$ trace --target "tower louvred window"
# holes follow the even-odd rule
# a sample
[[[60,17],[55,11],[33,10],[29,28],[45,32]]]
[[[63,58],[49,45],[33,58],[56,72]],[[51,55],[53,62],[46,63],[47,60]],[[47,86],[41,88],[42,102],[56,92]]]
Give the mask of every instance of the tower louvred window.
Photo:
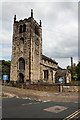
[[[23,28],[23,32],[26,32],[26,25],[24,23]]]
[[[22,25],[20,25],[19,32],[20,33],[22,33]]]

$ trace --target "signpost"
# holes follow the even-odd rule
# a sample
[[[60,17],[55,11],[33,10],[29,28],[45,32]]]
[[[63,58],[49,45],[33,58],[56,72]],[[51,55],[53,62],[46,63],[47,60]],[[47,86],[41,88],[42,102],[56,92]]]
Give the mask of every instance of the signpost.
[[[8,80],[8,75],[3,75],[3,81],[4,81]]]
[[[62,86],[60,83],[59,88],[59,92],[62,92]],[[61,83],[63,82],[63,80],[60,76],[59,81]]]

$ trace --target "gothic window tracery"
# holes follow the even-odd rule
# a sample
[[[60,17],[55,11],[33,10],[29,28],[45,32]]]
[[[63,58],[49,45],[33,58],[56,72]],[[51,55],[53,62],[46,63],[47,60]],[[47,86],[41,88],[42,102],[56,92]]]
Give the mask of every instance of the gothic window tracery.
[[[20,58],[19,61],[19,70],[25,70],[25,60],[22,58]]]

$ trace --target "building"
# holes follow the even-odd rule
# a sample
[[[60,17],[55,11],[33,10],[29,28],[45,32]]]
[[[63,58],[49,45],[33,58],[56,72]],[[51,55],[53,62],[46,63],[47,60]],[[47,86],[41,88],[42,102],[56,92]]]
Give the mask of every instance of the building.
[[[46,81],[50,83],[54,82],[55,84],[55,74],[59,67],[58,68],[58,63],[54,60],[53,60],[42,54],[42,32],[41,19],[39,25],[33,17],[33,10],[31,10],[31,17],[30,17],[27,19],[22,20],[18,21],[16,19],[16,15],[14,16],[13,33],[12,53],[11,68],[10,76],[10,80],[15,82],[18,81],[23,83],[24,82],[29,82],[33,83],[34,82],[38,82],[42,81],[44,82]]]

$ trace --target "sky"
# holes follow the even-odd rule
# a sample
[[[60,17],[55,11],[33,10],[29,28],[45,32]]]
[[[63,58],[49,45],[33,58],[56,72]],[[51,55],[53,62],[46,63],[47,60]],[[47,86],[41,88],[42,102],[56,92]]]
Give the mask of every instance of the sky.
[[[0,51],[0,59],[11,60],[12,48],[12,44],[13,26],[13,20],[15,13],[16,15],[18,20],[30,17],[31,8],[32,10],[33,8],[34,15],[34,19],[39,23],[40,19],[42,22],[42,37],[43,43],[42,41],[43,54],[57,61],[60,67],[65,68],[66,68],[66,66],[70,65],[70,57],[73,57],[74,62],[77,63],[78,59],[78,3],[76,2],[3,2],[2,5],[0,3],[0,22],[2,25],[2,32],[0,35],[1,40],[0,43],[0,48],[2,48],[2,51]],[[2,6],[2,10],[1,12],[1,8]]]

